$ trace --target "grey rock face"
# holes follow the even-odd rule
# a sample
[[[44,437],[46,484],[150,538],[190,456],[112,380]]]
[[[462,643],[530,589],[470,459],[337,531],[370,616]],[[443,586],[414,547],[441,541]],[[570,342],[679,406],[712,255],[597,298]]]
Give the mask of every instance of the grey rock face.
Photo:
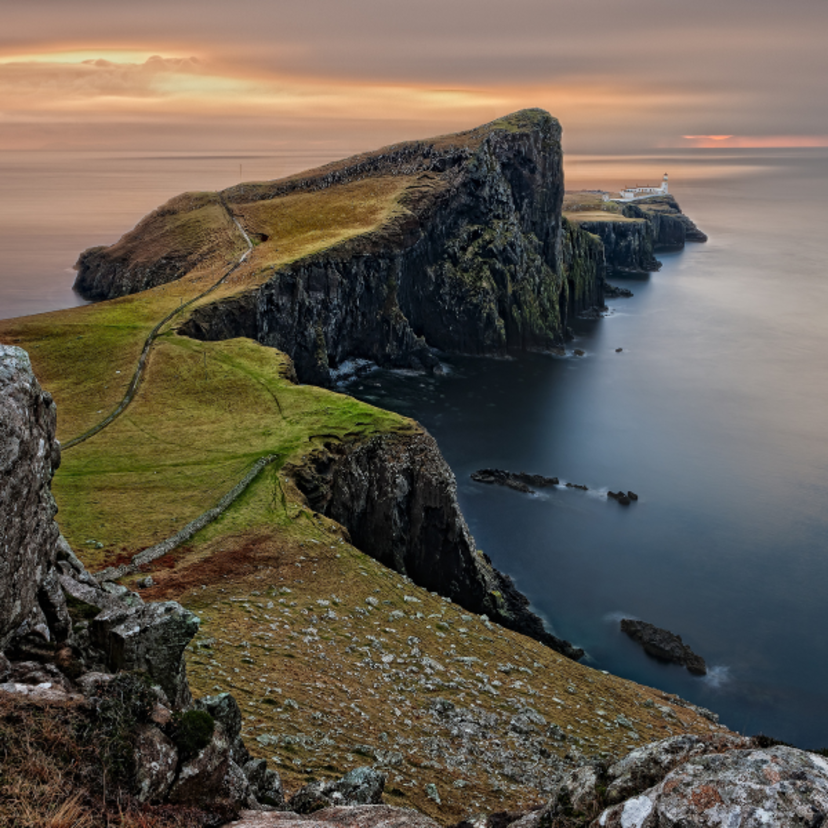
[[[104,653],[112,670],[136,670],[146,672],[163,690],[174,707],[186,707],[191,700],[182,653],[198,629],[199,620],[190,612],[174,602],[148,604],[135,608],[105,610],[92,620],[92,640]]]
[[[788,747],[775,747],[767,749],[736,750],[690,758],[672,771],[657,785],[603,812],[592,825],[601,828],[654,828],[732,826],[790,828],[808,826],[815,828],[824,824],[828,813],[828,761],[814,754]]]
[[[138,730],[135,749],[136,777],[136,798],[142,802],[162,801],[174,781],[178,762],[178,752],[171,740],[156,727],[149,725],[141,725]]]
[[[18,627],[39,607],[38,592],[55,562],[55,551],[59,533],[53,518],[57,510],[50,489],[51,478],[60,461],[60,448],[55,438],[56,409],[50,395],[43,392],[32,371],[28,355],[18,347],[0,345],[0,650],[4,650]]]

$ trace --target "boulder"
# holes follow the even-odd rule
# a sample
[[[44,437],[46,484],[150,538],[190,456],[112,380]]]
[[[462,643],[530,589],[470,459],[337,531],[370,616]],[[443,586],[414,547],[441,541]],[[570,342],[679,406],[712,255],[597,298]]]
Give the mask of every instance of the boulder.
[[[746,738],[726,735],[713,738],[704,738],[690,734],[684,734],[648,744],[636,749],[609,767],[606,773],[606,787],[605,798],[608,803],[616,803],[637,794],[661,781],[667,773],[691,757],[733,749],[751,747],[751,741]]]
[[[172,741],[157,727],[150,725],[140,725],[137,732],[135,746],[135,755],[136,777],[135,781],[136,797],[140,802],[153,802],[162,801],[174,781],[178,762],[178,752]]]
[[[195,756],[182,764],[178,777],[173,785],[168,798],[171,803],[197,807],[213,800],[223,787],[230,763],[230,741],[222,726],[217,723],[210,743]]]
[[[828,762],[823,757],[790,747],[774,747],[767,749],[737,750],[691,757],[666,775],[659,783],[640,794],[605,810],[592,824],[593,828],[689,828],[714,826],[772,826],[776,828],[817,828],[825,824],[828,813]]]
[[[92,620],[91,636],[93,643],[102,650],[111,670],[133,670],[146,672],[164,691],[174,707],[185,707],[192,701],[187,683],[183,651],[198,629],[200,619],[174,601],[142,605],[138,607],[114,608],[102,612]]]
[[[685,666],[690,672],[699,675],[704,675],[708,672],[704,659],[693,651],[690,647],[684,644],[680,636],[646,622],[629,619],[622,619],[620,623],[621,630],[642,646],[648,654],[656,658]]]
[[[217,723],[221,724],[230,742],[233,761],[244,768],[251,758],[241,738],[242,716],[241,711],[234,697],[229,693],[223,693],[213,696],[203,697],[195,702],[196,707],[209,713]]]
[[[291,798],[288,804],[289,810],[302,814],[308,814],[333,805],[369,805],[381,803],[385,782],[385,775],[369,767],[362,767],[352,770],[338,781],[328,780],[313,782],[305,786]]]

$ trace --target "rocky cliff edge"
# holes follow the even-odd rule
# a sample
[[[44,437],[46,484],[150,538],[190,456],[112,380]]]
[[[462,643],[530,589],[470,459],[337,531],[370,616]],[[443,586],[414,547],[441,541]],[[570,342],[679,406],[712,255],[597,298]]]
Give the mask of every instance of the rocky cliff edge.
[[[560,124],[543,110],[524,110],[468,132],[392,146],[280,181],[240,185],[218,194],[181,196],[158,210],[111,248],[93,248],[80,256],[76,289],[89,298],[112,298],[179,279],[215,254],[217,241],[233,218],[255,243],[247,271],[254,273],[240,290],[199,306],[179,329],[194,338],[209,340],[246,336],[290,354],[301,381],[329,385],[331,369],[352,358],[368,359],[385,366],[429,368],[436,364],[434,350],[481,354],[503,354],[510,348],[558,348],[564,343],[570,317],[603,301],[600,264],[573,260],[561,218],[563,182]],[[305,207],[348,187],[353,201],[368,201],[387,191],[387,214],[361,232],[309,254],[285,260],[282,253],[295,241],[286,228]],[[280,211],[287,202],[294,205],[290,217]]]

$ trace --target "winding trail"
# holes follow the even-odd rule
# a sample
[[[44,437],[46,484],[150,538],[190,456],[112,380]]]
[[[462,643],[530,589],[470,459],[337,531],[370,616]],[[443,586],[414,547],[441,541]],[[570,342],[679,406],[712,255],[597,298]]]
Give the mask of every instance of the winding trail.
[[[61,445],[63,451],[69,450],[97,434],[118,418],[133,400],[141,382],[146,364],[154,343],[164,326],[170,321],[189,307],[215,290],[246,261],[254,247],[252,242],[242,225],[232,213],[223,198],[218,196],[222,207],[244,237],[247,248],[237,261],[225,272],[219,280],[206,290],[176,308],[155,325],[146,339],[134,373],[124,397],[115,409],[102,420],[85,432]]]
[[[100,582],[113,581],[132,572],[166,554],[191,538],[199,531],[220,516],[249,486],[264,468],[279,459],[279,455],[269,455],[259,459],[238,483],[222,497],[217,505],[198,516],[173,535],[135,555],[129,564],[106,568],[93,576]],[[246,241],[247,248],[235,263],[212,286],[172,311],[154,326],[146,339],[130,384],[122,400],[110,414],[87,431],[63,444],[62,450],[66,451],[82,443],[99,433],[118,418],[132,402],[139,388],[153,344],[166,324],[189,307],[215,290],[245,262],[255,247],[243,226],[230,210],[223,198],[219,196],[220,204]],[[274,399],[281,412],[281,407],[274,394]]]

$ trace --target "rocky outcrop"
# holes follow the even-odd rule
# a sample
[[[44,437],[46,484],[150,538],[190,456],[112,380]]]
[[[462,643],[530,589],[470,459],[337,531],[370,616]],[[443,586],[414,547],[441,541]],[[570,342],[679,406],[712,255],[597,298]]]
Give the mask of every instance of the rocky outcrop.
[[[708,238],[682,210],[674,197],[670,194],[649,197],[624,206],[623,215],[631,217],[644,218],[650,222],[653,228],[653,241],[655,250],[672,250],[684,248],[685,242],[706,242]]]
[[[234,824],[236,828],[439,828],[439,824],[423,814],[410,809],[378,805],[348,806],[327,807],[305,816],[299,816],[294,813],[274,814],[264,814],[252,812],[243,813],[241,819]]]
[[[683,212],[672,195],[660,195],[619,205],[612,202],[606,210],[590,205],[587,209],[574,203],[564,219],[570,226],[599,242],[604,261],[603,271],[606,275],[619,277],[634,276],[659,270],[662,265],[655,256],[655,252],[683,249],[687,241],[703,242],[708,239]],[[608,298],[633,295],[628,291],[604,284],[604,295]],[[576,256],[576,261],[588,261],[589,256],[582,248]]]
[[[32,371],[28,355],[17,347],[0,345],[0,525],[0,651],[5,650],[15,635],[22,636],[28,631],[52,639],[47,613],[52,617],[52,628],[64,639],[68,631],[65,602],[55,584],[53,575],[59,531],[53,519],[57,510],[50,488],[51,478],[60,461],[60,448],[55,438],[56,409],[50,395],[42,391]]]
[[[828,761],[818,755],[786,746],[760,747],[759,741],[727,734],[704,738],[685,734],[640,747],[612,765],[596,762],[582,766],[564,778],[555,796],[541,809],[507,820],[513,828],[668,828],[711,828],[715,826],[778,826],[782,828],[823,825],[828,815]],[[474,823],[481,828],[505,824],[481,817]]]
[[[690,672],[699,675],[704,675],[708,672],[704,659],[683,642],[680,636],[646,622],[629,619],[622,619],[620,623],[621,630],[642,646],[648,654],[661,660],[679,664],[686,667]]]
[[[588,307],[603,305],[600,255],[595,243],[562,223],[563,172],[559,122],[541,110],[526,110],[466,133],[391,147],[283,181],[234,187],[220,194],[220,201],[232,211],[297,192],[313,192],[378,176],[400,176],[410,179],[397,208],[381,227],[287,265],[267,268],[267,279],[259,288],[199,307],[181,327],[182,333],[208,341],[245,335],[290,354],[301,381],[328,385],[330,369],[351,358],[365,358],[386,366],[434,367],[433,349],[476,354],[503,354],[510,348],[556,348],[566,339],[568,319]],[[112,280],[111,296],[121,295],[135,272],[133,291],[181,276],[189,261],[171,263],[163,245],[172,246],[175,236],[171,229],[156,233],[155,226],[186,224],[194,212],[181,197],[153,214],[112,248],[87,251],[80,259],[77,289],[98,297],[107,278]],[[158,274],[146,275],[148,248],[158,256]],[[203,257],[216,255],[212,247],[204,248]]]
[[[49,483],[61,456],[55,437],[56,413],[51,398],[41,390],[24,351],[0,345],[0,528],[3,534],[0,561],[0,693],[36,704],[73,703],[86,713],[91,733],[100,730],[101,756],[111,764],[110,796],[116,782],[138,802],[176,802],[230,816],[270,799],[282,789],[276,773],[254,762],[249,767],[255,786],[239,765],[251,760],[240,738],[241,715],[232,697],[212,697],[194,711],[182,653],[198,629],[198,618],[175,602],[144,603],[138,595],[112,583],[99,584],[84,567],[57,529]],[[193,740],[194,723],[212,732],[205,745]]]
[[[345,525],[355,545],[388,567],[411,578],[418,585],[445,596],[472,612],[484,614],[499,624],[532,637],[574,659],[582,657],[583,651],[549,633],[509,577],[495,570],[488,558],[477,550],[456,501],[456,480],[430,434],[422,432],[410,434],[383,434],[358,443],[330,445],[305,457],[303,465],[288,470],[313,509]]]

